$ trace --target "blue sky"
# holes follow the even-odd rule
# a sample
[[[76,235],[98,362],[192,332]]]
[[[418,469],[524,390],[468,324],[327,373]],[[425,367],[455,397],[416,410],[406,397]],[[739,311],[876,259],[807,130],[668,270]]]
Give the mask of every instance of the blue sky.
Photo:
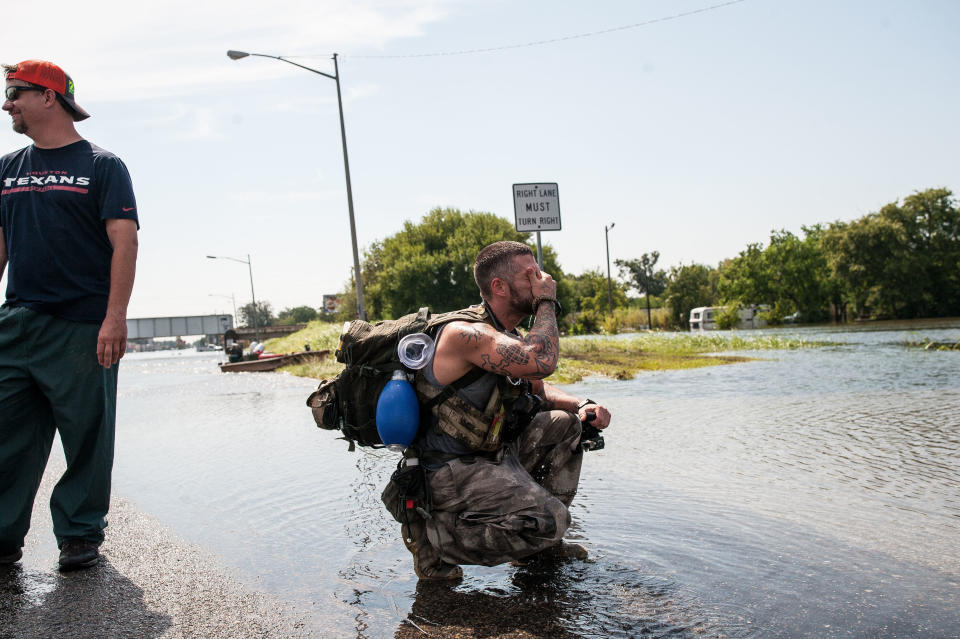
[[[331,52],[338,52],[360,249],[438,206],[492,212],[513,221],[512,183],[558,182],[563,230],[542,234],[569,273],[605,267],[604,224],[617,223],[610,235],[610,258],[630,259],[658,249],[661,267],[695,262],[713,265],[782,228],[799,233],[802,225],[854,219],[917,190],[943,186],[960,193],[958,103],[960,3],[950,0],[803,1],[749,0],[671,20],[535,46],[511,47],[653,21],[719,4],[722,0],[548,1],[532,0],[354,0],[120,3],[96,0],[86,3],[46,2],[42,34],[18,21],[0,23],[0,62],[42,57],[59,63],[75,78],[78,102],[94,116],[77,126],[83,136],[123,157],[133,176],[142,223],[137,281],[129,317],[221,313],[250,300],[246,265],[205,259],[208,254],[252,259],[257,298],[282,307],[321,304],[321,295],[342,290],[352,263],[335,82],[279,61],[259,58],[230,61],[227,49],[281,55],[332,74]],[[9,152],[30,142],[4,125],[0,130],[0,152]],[[459,55],[419,55],[492,48],[490,52]]]

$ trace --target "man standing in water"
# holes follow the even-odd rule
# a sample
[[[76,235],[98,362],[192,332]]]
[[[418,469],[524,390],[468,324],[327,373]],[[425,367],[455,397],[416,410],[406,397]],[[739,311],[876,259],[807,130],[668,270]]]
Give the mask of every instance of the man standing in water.
[[[406,455],[405,463],[415,455],[424,466],[431,503],[429,519],[412,513],[402,525],[402,537],[413,556],[415,573],[423,580],[459,579],[463,574],[459,564],[495,565],[534,557],[586,559],[585,547],[561,541],[570,523],[569,506],[576,493],[582,460],[581,420],[593,419],[596,428],[607,428],[611,418],[607,409],[591,400],[576,398],[542,381],[558,366],[559,340],[556,312],[556,282],[539,269],[529,247],[519,242],[497,242],[482,249],[475,260],[474,274],[484,305],[467,310],[476,314],[476,321],[452,321],[437,334],[434,356],[418,376],[417,389],[421,397],[437,396],[437,402],[422,405],[421,412],[429,411],[430,428],[424,428]],[[533,314],[535,323],[524,337],[515,330],[520,321]],[[389,487],[383,498],[392,512],[398,512],[388,496]]]
[[[50,504],[62,571],[96,565],[109,506],[113,453],[118,363],[126,348],[126,312],[134,280],[139,225],[132,185],[127,169],[119,158],[79,136],[73,124],[90,116],[75,102],[73,81],[60,67],[47,61],[31,60],[4,66],[6,83],[3,110],[10,114],[14,131],[30,136],[34,144],[0,158],[0,277],[9,263],[6,301],[0,309],[0,565],[20,560],[34,501],[56,432],[60,434],[68,468],[53,490]]]

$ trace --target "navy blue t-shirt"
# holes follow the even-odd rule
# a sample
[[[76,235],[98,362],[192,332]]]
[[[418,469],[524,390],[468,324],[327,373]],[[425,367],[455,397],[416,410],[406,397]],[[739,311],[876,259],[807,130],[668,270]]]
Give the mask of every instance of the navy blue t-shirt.
[[[100,323],[105,316],[110,285],[110,267],[113,250],[106,233],[105,219],[117,218],[138,220],[131,179],[124,163],[115,155],[83,139],[58,149],[42,149],[32,145],[0,158],[0,221],[8,255],[6,303],[74,321]]]

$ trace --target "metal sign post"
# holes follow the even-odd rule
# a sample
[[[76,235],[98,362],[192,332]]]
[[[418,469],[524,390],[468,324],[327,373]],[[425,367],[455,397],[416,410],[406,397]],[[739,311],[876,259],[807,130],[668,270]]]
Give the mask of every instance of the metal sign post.
[[[538,265],[542,270],[542,260],[541,231],[548,231],[561,230],[561,222],[558,191],[558,183],[526,183],[512,185],[515,213],[515,227],[518,232],[537,232],[537,259]]]

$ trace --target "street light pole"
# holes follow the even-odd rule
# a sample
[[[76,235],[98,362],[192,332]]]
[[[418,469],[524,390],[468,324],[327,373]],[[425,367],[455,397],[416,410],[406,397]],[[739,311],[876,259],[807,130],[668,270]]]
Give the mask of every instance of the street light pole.
[[[250,56],[263,57],[279,60],[331,79],[335,80],[336,84],[342,143],[349,217],[351,236],[358,319],[366,320],[366,314],[363,295],[353,201],[347,147],[338,64],[338,54],[333,54],[335,73],[332,75],[292,61],[282,56],[254,53],[232,50],[227,50],[227,56],[234,61]]]
[[[252,272],[252,263],[249,253],[246,260],[231,257],[206,255],[207,259],[224,259],[247,264],[249,273],[252,302],[252,313],[255,335],[255,339],[258,343],[260,340],[260,335],[258,321],[258,310],[255,296]]]
[[[607,260],[608,282],[608,298],[610,315],[613,315],[612,285],[610,264],[609,241],[609,230],[615,226],[615,223],[611,223],[609,226],[605,226],[606,254]]]
[[[236,322],[237,313],[236,308],[235,297],[232,292],[230,296],[214,294],[207,294],[210,296],[221,297],[227,299],[231,299],[233,308],[233,321]]]

